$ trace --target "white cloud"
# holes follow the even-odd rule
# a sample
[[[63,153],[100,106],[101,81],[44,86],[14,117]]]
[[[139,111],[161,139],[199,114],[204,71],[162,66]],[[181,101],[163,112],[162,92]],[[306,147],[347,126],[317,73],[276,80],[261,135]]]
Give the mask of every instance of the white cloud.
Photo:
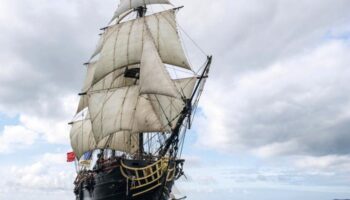
[[[66,158],[64,153],[60,154],[53,154],[47,153],[42,156],[35,162],[31,164],[27,165],[21,165],[9,166],[6,170],[2,169],[1,175],[2,174],[4,183],[11,192],[18,190],[22,191],[41,191],[52,192],[63,191],[71,193],[71,196],[73,196],[73,183],[75,176],[75,172],[73,163],[66,163]]]
[[[36,132],[41,133],[44,137],[44,139],[50,143],[63,144],[69,144],[69,132],[70,126],[67,124],[73,115],[76,105],[78,101],[78,96],[74,95],[70,95],[60,98],[60,103],[58,108],[50,107],[47,109],[57,109],[61,112],[64,117],[59,118],[55,117],[52,118],[38,115],[38,116],[27,114],[24,113],[20,115],[20,121],[24,126],[36,131]]]
[[[299,158],[295,161],[295,164],[298,168],[310,170],[311,169],[315,171],[327,171],[335,173],[336,172],[350,172],[350,156],[329,155],[325,156],[316,157],[312,156],[307,156]]]
[[[5,126],[3,131],[0,135],[0,153],[10,153],[15,151],[19,149],[24,149],[30,147],[38,138],[39,134],[25,127],[21,126]]]
[[[197,126],[200,138],[200,144],[216,149],[227,150],[236,150],[243,147],[255,150],[256,153],[265,156],[274,155],[308,153],[315,154],[346,153],[349,147],[344,141],[350,141],[348,133],[349,129],[345,124],[350,120],[349,112],[350,108],[350,92],[347,84],[350,79],[350,59],[349,55],[350,51],[349,45],[343,41],[326,42],[309,52],[304,52],[299,55],[277,62],[265,69],[241,75],[233,82],[226,82],[222,79],[218,82],[211,81],[201,104],[205,115],[205,123],[198,122]]]

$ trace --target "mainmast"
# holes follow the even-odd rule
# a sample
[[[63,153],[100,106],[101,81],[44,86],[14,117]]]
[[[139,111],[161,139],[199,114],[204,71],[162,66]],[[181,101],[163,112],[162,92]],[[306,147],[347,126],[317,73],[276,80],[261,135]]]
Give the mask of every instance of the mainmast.
[[[144,135],[142,131],[140,134],[139,132],[139,138],[138,155],[139,159],[141,159],[142,160],[144,152]],[[140,6],[135,9],[135,10],[137,13],[137,18],[140,18],[144,17],[147,11],[147,9],[146,5],[144,6]]]

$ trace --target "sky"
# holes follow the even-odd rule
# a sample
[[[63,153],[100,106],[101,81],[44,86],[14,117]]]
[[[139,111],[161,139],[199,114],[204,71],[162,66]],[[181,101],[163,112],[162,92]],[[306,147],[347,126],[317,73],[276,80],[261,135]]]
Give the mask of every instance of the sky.
[[[190,35],[205,53],[213,55],[214,59],[210,74],[192,130],[188,132],[184,154],[186,159],[185,172],[187,177],[178,181],[175,192],[179,196],[186,196],[191,200],[229,199],[246,200],[260,199],[265,200],[326,200],[350,198],[350,68],[350,1],[346,0],[215,0],[172,0],[175,6],[185,5],[177,15],[184,44],[194,66],[198,66],[205,58],[186,35]],[[119,2],[115,0],[59,0],[1,0],[0,9],[0,189],[0,199],[11,200],[25,199],[30,200],[49,200],[75,199],[72,191],[75,172],[74,164],[66,163],[66,152],[70,152],[68,123],[73,117],[86,69],[83,65],[94,50],[100,30],[110,19]]]

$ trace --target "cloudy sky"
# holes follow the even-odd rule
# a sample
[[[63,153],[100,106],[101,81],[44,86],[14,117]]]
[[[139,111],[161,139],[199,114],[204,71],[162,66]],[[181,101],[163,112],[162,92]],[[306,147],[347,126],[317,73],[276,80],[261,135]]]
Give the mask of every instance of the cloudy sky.
[[[177,195],[188,195],[190,200],[232,199],[247,200],[259,199],[268,200],[284,199],[289,200],[330,200],[350,197],[350,74],[350,0],[215,0],[174,0],[173,4],[186,6],[178,14],[178,21],[184,31],[200,45],[204,51],[214,56],[213,66],[194,126],[190,132],[185,149],[187,179],[182,179],[177,185]],[[65,163],[65,153],[70,151],[68,122],[72,119],[78,100],[77,94],[81,88],[85,69],[82,65],[94,49],[101,28],[107,23],[118,4],[118,0],[59,0],[1,0],[0,7],[0,193],[0,199],[11,200],[25,199],[30,200],[51,200],[73,199],[72,184],[75,174],[74,165]],[[184,37],[184,43],[195,66],[204,59],[188,38]]]

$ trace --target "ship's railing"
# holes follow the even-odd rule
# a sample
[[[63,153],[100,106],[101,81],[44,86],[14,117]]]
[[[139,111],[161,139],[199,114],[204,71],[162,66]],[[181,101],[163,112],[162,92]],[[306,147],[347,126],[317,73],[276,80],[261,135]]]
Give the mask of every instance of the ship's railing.
[[[175,164],[171,162],[170,163],[168,158],[163,158],[152,164],[145,167],[141,167],[139,168],[127,166],[122,160],[120,168],[121,173],[127,180],[131,182],[130,190],[133,191],[137,190],[138,191],[131,196],[138,196],[154,189],[162,185],[162,177],[166,178],[167,182],[173,181],[175,176]],[[167,172],[166,177],[164,176]]]

